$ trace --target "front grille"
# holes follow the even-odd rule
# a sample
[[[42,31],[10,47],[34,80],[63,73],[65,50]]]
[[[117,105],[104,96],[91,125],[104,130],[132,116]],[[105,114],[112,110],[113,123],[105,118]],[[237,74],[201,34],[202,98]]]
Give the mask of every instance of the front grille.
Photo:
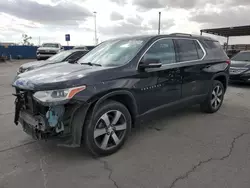
[[[44,52],[39,54],[46,54],[51,55],[52,54],[53,55],[57,53],[55,52]]]
[[[41,50],[36,53],[49,54],[56,54],[56,52],[55,51],[51,51],[47,50],[49,51],[45,50]]]

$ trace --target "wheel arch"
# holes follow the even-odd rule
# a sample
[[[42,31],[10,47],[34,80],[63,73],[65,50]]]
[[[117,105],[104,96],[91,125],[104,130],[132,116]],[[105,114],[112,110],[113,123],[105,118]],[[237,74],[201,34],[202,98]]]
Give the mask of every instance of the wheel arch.
[[[100,95],[96,96],[89,100],[89,103],[91,103],[92,111],[95,111],[98,107],[100,105],[105,101],[108,100],[113,100],[122,103],[129,111],[131,115],[132,120],[132,124],[134,125],[136,118],[138,114],[138,109],[136,101],[134,96],[130,91],[124,90],[114,90],[116,91],[112,91],[106,92]]]
[[[223,85],[224,86],[224,90],[226,91],[228,84],[228,75],[225,73],[218,73],[214,75],[212,79],[212,80],[216,80],[220,81]]]

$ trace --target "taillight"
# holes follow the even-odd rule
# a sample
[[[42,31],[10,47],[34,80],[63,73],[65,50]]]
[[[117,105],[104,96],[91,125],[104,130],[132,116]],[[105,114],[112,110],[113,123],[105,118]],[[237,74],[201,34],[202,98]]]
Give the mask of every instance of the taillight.
[[[231,60],[230,59],[225,62],[229,65],[231,64]]]

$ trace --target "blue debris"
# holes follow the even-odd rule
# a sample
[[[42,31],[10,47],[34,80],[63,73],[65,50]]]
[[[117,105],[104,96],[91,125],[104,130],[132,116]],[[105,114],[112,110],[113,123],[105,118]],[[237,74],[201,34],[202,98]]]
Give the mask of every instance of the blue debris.
[[[48,119],[49,126],[51,127],[55,127],[57,126],[59,122],[61,117],[63,116],[64,112],[65,111],[64,106],[52,106],[54,107],[49,107],[51,108],[47,111],[46,116],[47,120]]]

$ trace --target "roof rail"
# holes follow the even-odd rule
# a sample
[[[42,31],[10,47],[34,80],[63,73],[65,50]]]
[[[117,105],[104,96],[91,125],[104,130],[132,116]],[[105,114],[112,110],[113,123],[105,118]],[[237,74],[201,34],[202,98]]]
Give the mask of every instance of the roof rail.
[[[199,35],[195,35],[193,36],[203,38],[209,40],[215,40],[211,37],[202,35],[203,36]]]
[[[191,34],[181,33],[173,33],[169,35],[178,36],[193,36]]]

